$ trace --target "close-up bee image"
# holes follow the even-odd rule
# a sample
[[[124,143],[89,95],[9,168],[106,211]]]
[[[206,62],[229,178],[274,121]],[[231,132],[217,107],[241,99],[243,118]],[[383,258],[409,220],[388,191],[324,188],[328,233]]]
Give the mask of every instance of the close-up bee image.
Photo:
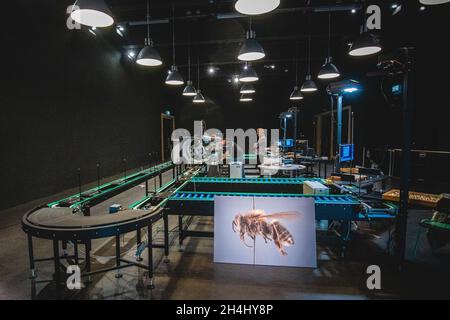
[[[298,219],[301,217],[301,213],[297,212],[282,212],[270,214],[266,214],[263,210],[256,209],[245,213],[236,215],[232,223],[232,228],[235,233],[238,232],[241,240],[245,246],[252,248],[255,246],[247,244],[246,237],[249,237],[255,244],[256,236],[261,236],[264,240],[266,244],[272,241],[282,256],[287,256],[288,254],[284,248],[295,244],[295,240],[291,233],[279,220],[287,220]]]

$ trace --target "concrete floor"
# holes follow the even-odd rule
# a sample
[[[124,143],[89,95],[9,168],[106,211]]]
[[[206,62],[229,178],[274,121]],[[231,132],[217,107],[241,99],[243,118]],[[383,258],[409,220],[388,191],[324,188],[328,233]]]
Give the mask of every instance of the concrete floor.
[[[310,269],[218,264],[213,264],[213,239],[187,238],[182,248],[178,247],[176,217],[170,219],[171,237],[170,263],[164,263],[162,250],[154,249],[155,279],[156,288],[152,290],[145,289],[148,280],[144,271],[133,267],[122,271],[123,277],[117,279],[114,272],[95,276],[92,283],[80,291],[73,292],[65,291],[57,293],[52,283],[44,280],[52,279],[52,262],[38,264],[38,281],[30,281],[26,237],[21,229],[20,220],[24,213],[38,204],[61,198],[77,191],[69,190],[64,193],[14,208],[0,213],[0,299],[200,299],[352,299],[396,299],[403,298],[424,299],[437,298],[450,299],[450,276],[447,271],[450,264],[450,250],[448,246],[432,254],[424,234],[420,239],[417,257],[412,254],[418,231],[418,220],[431,215],[427,210],[411,210],[409,220],[407,256],[408,260],[404,273],[397,273],[390,258],[386,253],[389,225],[383,224],[361,224],[349,248],[345,259],[338,259],[336,247],[328,239],[318,236],[318,269]],[[142,184],[92,208],[91,214],[105,214],[110,205],[116,203],[126,206],[143,197],[145,191]],[[93,268],[104,268],[112,263],[115,243],[112,239],[104,239],[93,242]],[[366,268],[373,264],[380,265],[382,272],[382,290],[373,292],[366,288]],[[47,257],[52,253],[51,241],[35,239],[35,253],[37,257]],[[134,234],[129,234],[122,238],[122,250],[129,260],[134,256]],[[213,222],[211,218],[194,219],[192,227],[201,230],[212,230]],[[161,222],[154,226],[154,240],[163,241]],[[169,173],[164,176],[163,183],[171,178]]]

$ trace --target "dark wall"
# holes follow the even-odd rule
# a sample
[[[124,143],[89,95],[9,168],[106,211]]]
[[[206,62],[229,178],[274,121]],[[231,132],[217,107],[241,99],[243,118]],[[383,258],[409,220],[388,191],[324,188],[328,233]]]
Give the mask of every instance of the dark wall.
[[[154,71],[140,70],[123,59],[120,51],[109,38],[111,31],[95,37],[84,31],[69,31],[66,27],[66,8],[72,1],[23,1],[15,1],[11,8],[2,7],[2,12],[8,12],[4,26],[1,31],[5,54],[0,75],[2,85],[0,97],[1,114],[0,123],[0,142],[2,153],[0,160],[2,183],[0,209],[59,192],[77,185],[76,169],[81,167],[83,183],[94,181],[96,177],[96,164],[100,163],[102,176],[108,176],[123,171],[122,159],[126,158],[128,168],[134,168],[149,163],[149,152],[158,152],[160,148],[160,114],[168,105],[161,103],[170,92],[164,92],[161,81],[164,70]]]

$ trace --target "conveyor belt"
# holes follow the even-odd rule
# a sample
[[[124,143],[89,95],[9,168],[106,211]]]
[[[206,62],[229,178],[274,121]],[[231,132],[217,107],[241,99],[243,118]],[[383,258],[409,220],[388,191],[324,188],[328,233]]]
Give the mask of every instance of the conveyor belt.
[[[158,205],[149,210],[128,210],[120,211],[115,214],[108,214],[96,216],[85,216],[73,213],[73,209],[69,208],[53,208],[43,207],[32,210],[23,217],[22,224],[23,229],[26,233],[39,238],[65,240],[77,240],[102,238],[126,233],[146,226],[151,222],[156,221],[162,217],[162,210]]]
[[[243,178],[239,179],[235,178],[225,178],[219,177],[215,178],[205,177],[196,177],[191,180],[191,182],[196,183],[211,183],[218,184],[216,183],[235,184],[284,184],[282,185],[291,184],[302,184],[307,181],[314,181],[318,182],[325,183],[325,180],[320,178]]]
[[[184,191],[205,192],[222,192],[245,193],[261,193],[284,194],[304,194],[303,185],[306,181],[311,181],[320,182],[325,184],[325,180],[318,178],[243,178],[239,179],[233,178],[219,178],[199,177],[191,180],[191,182],[183,189]]]
[[[281,198],[285,197],[290,198],[314,198],[316,207],[316,220],[346,220],[353,221],[373,219],[390,219],[395,218],[397,209],[394,205],[387,204],[383,210],[372,208],[366,205],[357,198],[350,195],[313,195],[291,194],[249,193],[217,192],[193,192],[179,191],[172,195],[166,205],[167,213],[173,215],[189,215],[214,216],[214,200],[215,196],[245,197],[266,197]]]
[[[166,162],[142,171],[129,175],[125,177],[103,185],[99,187],[96,187],[81,193],[81,198],[79,194],[73,195],[57,201],[48,204],[47,207],[67,207],[74,208],[89,204],[91,206],[111,197],[127,188],[130,188],[159,174],[174,167],[173,162]]]

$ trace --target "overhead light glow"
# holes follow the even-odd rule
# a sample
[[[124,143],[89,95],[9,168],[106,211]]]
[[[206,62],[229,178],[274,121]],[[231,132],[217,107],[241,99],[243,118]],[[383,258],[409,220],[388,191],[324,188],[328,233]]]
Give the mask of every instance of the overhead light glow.
[[[95,27],[108,27],[114,24],[114,20],[111,12],[109,8],[103,0],[77,0],[73,7],[70,17],[76,22],[86,26]]]
[[[240,13],[247,15],[258,15],[267,13],[272,11],[276,9],[280,4],[280,0],[238,0],[235,5],[235,9]]]
[[[345,88],[343,91],[346,93],[353,93],[359,91],[359,89],[355,87],[348,87],[350,88]]]
[[[356,9],[352,9],[351,12],[353,14],[357,13],[356,12]]]

